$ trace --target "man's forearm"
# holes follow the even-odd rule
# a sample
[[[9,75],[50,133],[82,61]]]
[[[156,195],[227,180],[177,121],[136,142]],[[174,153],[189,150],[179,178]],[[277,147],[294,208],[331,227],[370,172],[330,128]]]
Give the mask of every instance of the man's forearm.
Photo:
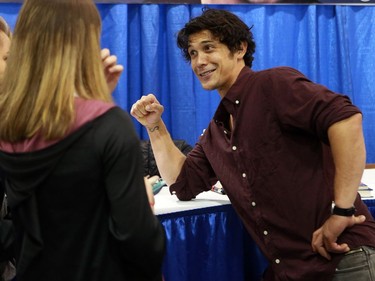
[[[147,127],[147,130],[153,151],[156,162],[161,176],[166,182],[169,185],[173,184],[180,172],[186,157],[175,145],[163,121],[161,119],[159,122]]]
[[[351,207],[357,195],[358,188],[365,166],[366,158],[366,154],[362,128],[362,117],[359,113],[349,118],[332,125],[329,129],[328,133],[334,160],[335,166],[334,200],[336,205],[342,208],[347,208]]]

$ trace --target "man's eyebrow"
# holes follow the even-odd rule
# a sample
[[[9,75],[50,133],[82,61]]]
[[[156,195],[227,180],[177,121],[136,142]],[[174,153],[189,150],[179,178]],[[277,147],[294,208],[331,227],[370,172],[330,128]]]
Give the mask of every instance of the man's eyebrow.
[[[200,42],[200,44],[205,44],[214,42],[214,40],[207,40]]]
[[[202,41],[198,43],[198,45],[202,45],[215,42],[214,40],[204,40],[206,41]],[[191,47],[191,43],[189,43],[188,46],[189,49]]]

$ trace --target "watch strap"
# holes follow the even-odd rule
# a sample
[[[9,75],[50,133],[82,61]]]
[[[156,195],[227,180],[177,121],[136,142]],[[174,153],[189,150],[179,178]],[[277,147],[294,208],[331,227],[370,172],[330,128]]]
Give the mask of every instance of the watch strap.
[[[355,207],[347,208],[342,208],[335,206],[334,205],[332,212],[332,214],[341,216],[345,216],[349,217],[354,215],[356,211]]]

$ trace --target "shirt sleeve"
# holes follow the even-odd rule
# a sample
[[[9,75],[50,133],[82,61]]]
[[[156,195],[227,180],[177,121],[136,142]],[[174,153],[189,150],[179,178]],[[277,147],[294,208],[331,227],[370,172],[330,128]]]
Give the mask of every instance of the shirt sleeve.
[[[313,82],[308,79],[302,74],[296,70],[288,67],[274,69],[269,75],[270,83],[266,83],[267,87],[272,87],[266,91],[270,96],[278,119],[285,130],[302,130],[310,134],[314,134],[323,141],[328,143],[327,130],[333,124],[361,112],[356,106],[354,106],[348,96],[336,93],[330,90],[324,86]]]
[[[217,182],[217,178],[208,161],[203,150],[202,146],[198,143],[188,155],[183,166],[181,171],[175,183],[170,186],[170,192],[175,193],[179,200],[185,201],[190,200],[196,197],[199,193],[210,190],[213,184]]]
[[[145,275],[146,280],[150,280],[160,273],[163,258],[165,250],[165,236],[163,228],[156,217],[151,210],[145,188],[143,174],[143,161],[140,146],[140,142],[137,136],[129,116],[121,110],[116,108],[111,120],[109,120],[104,128],[98,132],[97,139],[101,140],[100,145],[104,168],[105,184],[110,205],[110,217],[109,219],[110,231],[114,238],[118,241],[120,250],[123,257],[127,262],[133,263],[139,273]]]

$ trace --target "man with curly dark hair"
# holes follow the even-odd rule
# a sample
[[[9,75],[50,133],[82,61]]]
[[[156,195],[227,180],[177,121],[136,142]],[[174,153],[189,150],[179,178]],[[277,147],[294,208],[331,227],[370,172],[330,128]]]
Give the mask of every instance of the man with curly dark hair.
[[[164,108],[152,94],[144,96],[132,106],[131,113],[147,130],[159,170],[163,178],[180,200],[190,200],[203,191],[208,191],[219,179],[246,228],[267,258],[270,265],[263,276],[265,281],[277,280],[312,281],[375,280],[375,222],[357,191],[366,162],[361,112],[348,98],[310,80],[297,70],[289,67],[278,67],[260,71],[251,70],[255,45],[251,29],[235,15],[225,10],[205,9],[202,15],[190,20],[178,34],[177,43],[205,90],[216,90],[221,98],[218,108],[207,128],[191,152],[186,157],[175,147],[161,116]]]

